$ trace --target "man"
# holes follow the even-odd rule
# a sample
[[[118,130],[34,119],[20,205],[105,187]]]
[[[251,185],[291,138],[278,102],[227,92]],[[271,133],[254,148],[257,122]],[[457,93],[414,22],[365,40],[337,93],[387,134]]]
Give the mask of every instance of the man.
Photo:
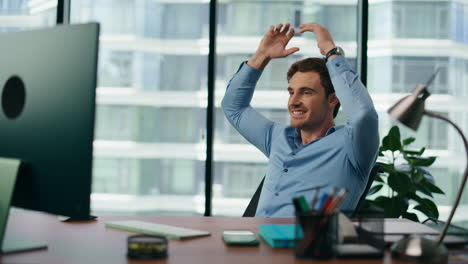
[[[242,63],[239,69],[229,83],[221,105],[228,120],[245,138],[265,154],[269,159],[265,180],[256,212],[257,217],[294,217],[293,197],[303,195],[310,201],[314,188],[329,192],[335,188],[347,188],[348,194],[340,207],[343,210],[354,210],[367,182],[369,173],[376,159],[379,143],[377,114],[367,90],[360,81],[357,74],[352,70],[344,58],[341,49],[335,46],[333,39],[327,29],[315,22],[299,25],[300,33],[311,32],[315,34],[320,54],[327,55],[325,60],[320,58],[308,58],[292,65],[287,74],[289,85],[287,89],[289,93],[288,108],[291,119],[290,127],[270,121],[253,109],[250,105],[256,83],[265,67],[271,59],[286,57],[298,51],[297,47],[286,49],[287,44],[294,35],[294,31],[289,24],[272,26],[262,39],[256,52],[247,63]],[[349,120],[345,126],[334,126],[334,112],[340,102]]]

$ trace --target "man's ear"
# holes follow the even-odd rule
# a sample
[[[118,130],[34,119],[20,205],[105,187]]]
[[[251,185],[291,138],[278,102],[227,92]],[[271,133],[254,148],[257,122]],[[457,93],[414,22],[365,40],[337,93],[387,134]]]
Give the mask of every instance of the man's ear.
[[[333,93],[329,95],[328,98],[328,102],[330,106],[333,106],[333,108],[339,103],[339,99],[337,98],[336,93]]]

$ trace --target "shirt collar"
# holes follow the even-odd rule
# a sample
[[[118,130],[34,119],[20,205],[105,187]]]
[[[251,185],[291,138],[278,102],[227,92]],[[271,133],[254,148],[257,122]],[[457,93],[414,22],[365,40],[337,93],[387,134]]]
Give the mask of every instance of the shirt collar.
[[[290,128],[288,132],[288,137],[293,140],[295,144],[297,147],[302,146],[302,139],[300,135],[299,129],[295,129],[291,127],[288,128]],[[327,131],[324,137],[325,137],[331,134],[336,131],[336,128],[334,127],[330,127]],[[317,139],[318,140],[322,138]]]

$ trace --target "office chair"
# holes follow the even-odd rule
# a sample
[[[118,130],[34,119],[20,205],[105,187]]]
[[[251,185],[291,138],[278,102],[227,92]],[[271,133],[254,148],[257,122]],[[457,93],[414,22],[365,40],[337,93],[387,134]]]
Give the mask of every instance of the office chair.
[[[379,165],[376,164],[372,169],[369,175],[369,178],[364,191],[360,198],[356,207],[353,213],[352,212],[352,217],[354,217],[358,214],[361,209],[363,205],[367,195],[377,174],[380,173],[384,172],[383,167]],[[263,185],[265,177],[263,177],[263,178],[244,212],[243,217],[254,217],[255,215],[259,199]]]
[[[372,169],[369,175],[368,181],[365,189],[361,196],[355,209],[353,213],[352,212],[352,217],[356,217],[359,213],[361,210],[363,206],[367,195],[372,185],[374,180],[378,173],[383,173],[384,171],[383,167],[377,164],[375,164]]]
[[[259,199],[263,185],[265,178],[265,176],[264,176],[258,187],[250,201],[243,215],[243,217],[254,217],[256,212]]]

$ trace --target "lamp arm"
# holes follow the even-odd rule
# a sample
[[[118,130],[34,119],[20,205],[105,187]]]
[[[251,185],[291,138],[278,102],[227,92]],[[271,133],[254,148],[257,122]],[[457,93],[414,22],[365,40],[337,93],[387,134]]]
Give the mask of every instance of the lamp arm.
[[[462,179],[461,185],[459,189],[456,197],[455,202],[450,213],[449,217],[446,222],[441,233],[440,233],[438,238],[437,240],[439,244],[442,243],[443,240],[447,232],[449,226],[451,222],[459,203],[462,195],[463,193],[464,187],[468,177],[468,164],[467,162],[467,166],[465,169],[464,175]],[[455,128],[462,138],[465,148],[467,160],[468,162],[468,145],[467,140],[464,135],[461,129],[453,122],[447,118],[443,116],[430,111],[424,111],[424,114],[428,115],[428,116],[440,119],[446,121],[452,125]]]

